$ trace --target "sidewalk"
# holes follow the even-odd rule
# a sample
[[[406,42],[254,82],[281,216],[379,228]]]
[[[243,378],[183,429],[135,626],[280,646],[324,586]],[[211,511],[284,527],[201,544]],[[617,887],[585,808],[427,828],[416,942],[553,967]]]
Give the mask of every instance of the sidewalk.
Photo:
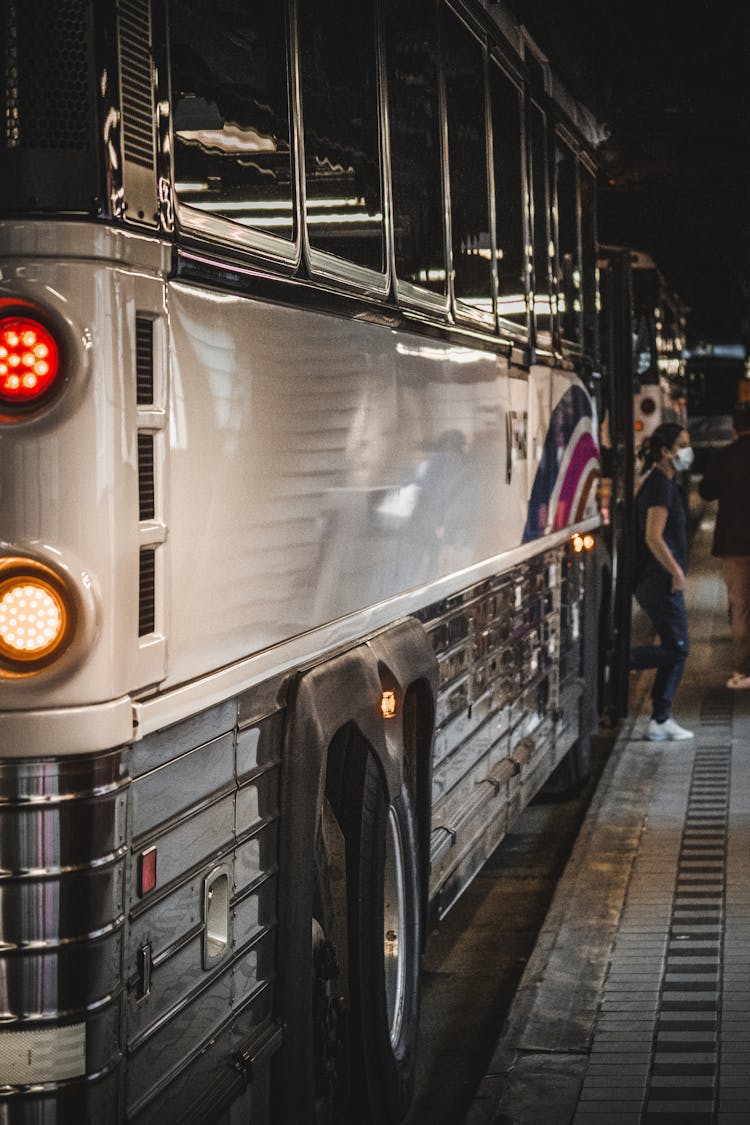
[[[710,556],[710,526],[702,526],[694,539],[688,593],[691,653],[674,712],[677,719],[697,734],[691,742],[656,744],[642,741],[648,717],[648,673],[634,682],[635,706],[612,752],[573,853],[566,868],[492,1060],[464,1125],[745,1125],[750,1116],[750,693],[732,693],[723,686],[731,667],[724,587],[716,563]]]

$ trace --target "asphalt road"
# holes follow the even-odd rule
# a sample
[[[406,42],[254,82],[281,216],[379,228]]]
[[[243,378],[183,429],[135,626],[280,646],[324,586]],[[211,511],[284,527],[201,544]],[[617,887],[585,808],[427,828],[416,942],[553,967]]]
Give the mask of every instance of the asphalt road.
[[[536,800],[525,812],[430,940],[424,960],[422,1008],[416,1098],[405,1125],[461,1125],[489,1062],[527,960],[532,952],[559,877],[570,853],[614,739],[614,733],[602,732],[593,739],[591,777],[580,797],[565,801]]]

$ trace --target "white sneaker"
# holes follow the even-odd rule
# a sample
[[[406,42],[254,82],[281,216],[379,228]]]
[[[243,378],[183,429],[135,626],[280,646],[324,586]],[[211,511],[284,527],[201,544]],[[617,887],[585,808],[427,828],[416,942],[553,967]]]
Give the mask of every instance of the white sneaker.
[[[646,739],[650,741],[680,741],[690,739],[694,737],[693,732],[681,727],[676,721],[668,717],[665,721],[660,723],[653,719],[650,720],[647,728]]]

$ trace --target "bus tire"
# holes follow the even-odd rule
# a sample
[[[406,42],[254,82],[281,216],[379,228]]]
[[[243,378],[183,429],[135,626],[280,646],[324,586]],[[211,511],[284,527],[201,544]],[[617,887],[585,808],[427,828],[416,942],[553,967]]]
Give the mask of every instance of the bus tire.
[[[336,939],[329,859],[319,824],[316,841],[314,875],[314,895],[311,939],[312,1027],[313,1037],[314,1125],[346,1125],[348,1114],[346,1080],[346,1018],[342,996],[341,965]]]
[[[371,754],[365,754],[354,770],[349,771],[343,825],[347,856],[347,902],[349,941],[350,995],[349,1047],[350,1051],[350,1093],[357,1125],[396,1125],[403,1117],[413,1096],[419,1013],[419,978],[421,938],[417,832],[411,797],[404,786],[389,804],[378,767]]]

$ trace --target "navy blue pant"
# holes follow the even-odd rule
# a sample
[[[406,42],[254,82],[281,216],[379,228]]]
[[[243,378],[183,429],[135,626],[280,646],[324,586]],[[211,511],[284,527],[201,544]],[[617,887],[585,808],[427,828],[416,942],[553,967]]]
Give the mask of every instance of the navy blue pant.
[[[630,667],[634,669],[656,668],[656,673],[652,689],[652,717],[660,722],[669,717],[672,702],[683,673],[689,649],[686,607],[683,592],[671,592],[671,576],[665,571],[658,573],[648,573],[641,578],[635,589],[635,597],[649,618],[660,640],[660,644],[632,647],[630,654]]]

